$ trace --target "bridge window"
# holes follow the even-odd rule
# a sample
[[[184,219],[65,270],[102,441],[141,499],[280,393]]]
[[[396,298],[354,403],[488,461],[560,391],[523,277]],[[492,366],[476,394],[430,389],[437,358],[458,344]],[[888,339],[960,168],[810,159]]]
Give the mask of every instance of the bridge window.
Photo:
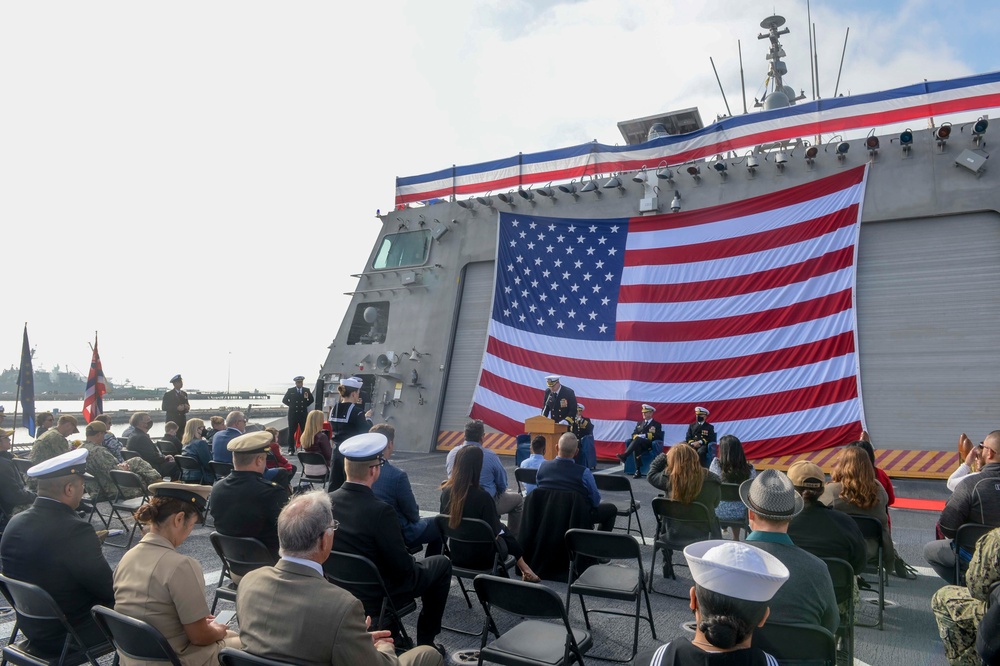
[[[418,231],[390,234],[385,237],[372,265],[373,269],[387,269],[420,265],[427,261],[430,245],[431,235],[429,230],[423,229]]]

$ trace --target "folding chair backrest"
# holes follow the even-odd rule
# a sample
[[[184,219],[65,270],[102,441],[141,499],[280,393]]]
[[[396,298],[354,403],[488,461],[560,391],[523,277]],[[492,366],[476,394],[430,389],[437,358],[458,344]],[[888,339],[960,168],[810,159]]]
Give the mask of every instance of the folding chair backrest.
[[[362,556],[348,553],[332,551],[323,565],[325,576],[339,586],[349,591],[363,601],[368,600],[377,600],[388,596],[387,589],[377,568],[371,560]]]
[[[303,465],[307,464],[321,466],[326,466],[327,464],[326,460],[321,453],[313,451],[300,451],[297,455],[298,459]]]
[[[855,582],[855,573],[851,564],[844,560],[839,558],[821,558],[828,568],[833,585],[836,599],[838,604],[852,599]]]
[[[515,478],[519,486],[519,490],[521,490],[521,484],[528,484],[537,485],[537,469],[529,468],[523,468],[517,467],[514,472]]]
[[[881,522],[876,518],[869,516],[850,514],[852,519],[856,522],[863,536],[867,540],[875,540],[881,548],[882,544],[882,537],[883,535]]]
[[[966,551],[971,556],[975,551],[980,538],[995,528],[989,525],[974,523],[968,523],[960,526],[956,533],[955,540],[955,544],[958,549]]]
[[[706,506],[698,502],[692,502],[687,504],[661,497],[652,499],[652,507],[654,512],[661,524],[658,528],[658,535],[669,541],[677,539],[679,543],[689,544],[698,541],[712,538],[712,525],[709,510]]]
[[[579,529],[570,529],[565,534],[566,541],[570,552],[570,557],[584,556],[596,559],[609,559],[613,560],[628,559],[634,559],[641,562],[641,553],[638,541],[630,535]]]
[[[136,489],[141,491],[144,498],[148,498],[148,492],[146,487],[141,478],[136,474],[127,470],[111,469],[109,472],[110,477],[115,485],[120,499],[124,496],[123,489],[128,488]]]
[[[721,485],[721,501],[733,501],[740,502],[739,488],[741,484],[737,483],[729,483],[723,482]]]
[[[20,458],[14,457],[12,461],[15,467],[21,475],[23,480],[27,480],[26,479],[27,470],[35,464],[29,459]]]
[[[499,559],[498,544],[491,525],[480,519],[462,518],[458,528],[449,527],[449,515],[439,515],[435,519],[441,534],[447,541],[450,556],[454,566],[465,569],[495,572]]]
[[[249,537],[235,537],[213,532],[210,536],[210,542],[229,572],[241,576],[261,567],[275,565],[275,560],[264,544],[255,538]]]
[[[202,470],[201,466],[197,459],[190,456],[182,455],[174,455],[174,460],[182,470],[189,471],[196,471],[201,472]]]
[[[629,493],[630,497],[634,497],[631,481],[625,476],[606,474],[595,474],[594,477],[597,487],[600,491],[613,492],[625,492]]]
[[[39,586],[10,578],[4,575],[0,575],[0,581],[5,591],[5,595],[21,616],[37,620],[47,620],[58,621],[66,624],[66,619],[63,613],[50,594]]]
[[[546,586],[483,574],[474,578],[474,586],[477,594],[484,605],[499,608],[513,615],[530,618],[560,618],[568,627],[568,617],[562,601],[555,591]]]
[[[174,666],[181,666],[179,659],[169,643],[157,629],[145,622],[125,615],[102,606],[94,606],[91,611],[96,623],[109,638],[120,653],[134,660],[149,661],[168,661]]]
[[[239,649],[226,647],[219,651],[219,660],[222,666],[284,666],[289,662],[282,662],[261,657]]]
[[[834,635],[823,627],[815,625],[797,625],[766,622],[764,626],[755,629],[752,638],[752,645],[761,649],[775,657],[782,666],[801,665],[834,666],[836,662],[836,644]]]
[[[210,461],[210,466],[216,478],[221,479],[229,475],[234,469],[232,464],[222,461],[214,461]]]

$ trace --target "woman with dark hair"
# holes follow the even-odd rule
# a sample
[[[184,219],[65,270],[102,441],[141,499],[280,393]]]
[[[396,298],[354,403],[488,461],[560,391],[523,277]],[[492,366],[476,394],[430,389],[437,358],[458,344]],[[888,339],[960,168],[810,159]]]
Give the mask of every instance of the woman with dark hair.
[[[328,419],[333,433],[332,440],[335,445],[333,452],[329,490],[333,491],[340,488],[346,479],[344,468],[344,457],[339,451],[339,444],[345,441],[352,436],[369,432],[372,425],[371,419],[372,411],[363,412],[363,401],[360,390],[364,384],[359,378],[350,377],[341,380],[338,390],[340,401],[331,408]]]
[[[685,504],[697,502],[706,506],[709,510],[713,536],[718,539],[721,535],[715,511],[721,500],[721,482],[718,476],[701,466],[697,451],[691,446],[679,444],[671,447],[667,454],[661,454],[652,461],[649,470],[648,481],[654,486],[664,491],[668,498]]]
[[[874,468],[868,455],[862,447],[848,446],[842,449],[837,459],[831,478],[831,483],[828,483],[820,500],[826,505],[849,514],[876,517],[882,526],[885,568],[891,569],[895,557],[888,519],[888,499],[885,490],[876,480]],[[876,555],[869,546],[868,559]]]
[[[465,446],[457,454],[451,475],[443,485],[440,502],[440,513],[449,516],[448,527],[457,528],[463,518],[477,519],[482,520],[490,525],[496,537],[501,554],[505,558],[508,553],[516,559],[516,565],[524,581],[540,583],[540,579],[523,559],[523,551],[519,544],[500,521],[494,499],[480,487],[479,481],[482,470],[484,457],[482,449],[477,446]],[[451,549],[452,560],[461,565],[464,553],[460,543],[454,543]],[[475,562],[467,562],[471,568],[488,568],[491,563]]]
[[[148,532],[137,545],[123,556],[114,573],[115,610],[129,616],[149,623],[165,637],[179,657],[182,666],[215,666],[222,647],[241,647],[238,636],[225,625],[214,622],[204,595],[205,583],[203,571],[196,559],[180,554],[176,550],[186,539],[202,517],[210,490],[207,486],[167,482],[149,485],[149,489],[153,496],[135,512],[135,519],[148,528]],[[132,666],[141,663],[119,654],[122,666]]]
[[[732,483],[739,484],[745,481],[755,479],[756,471],[753,465],[747,461],[741,441],[735,436],[730,434],[722,437],[719,442],[719,456],[713,459],[708,470],[720,477],[722,483]],[[740,501],[721,501],[715,511],[720,521],[729,522],[745,521],[747,517],[747,507]],[[733,540],[740,540],[741,528],[733,528]]]
[[[675,639],[653,651],[640,654],[632,663],[638,666],[686,666],[694,664],[717,666],[777,666],[778,662],[773,656],[751,645],[754,629],[764,626],[769,614],[768,603],[789,576],[788,569],[774,556],[749,544],[724,541],[704,541],[688,546],[684,551],[695,585],[689,589],[690,607],[695,615],[695,636],[690,639],[683,637]]]

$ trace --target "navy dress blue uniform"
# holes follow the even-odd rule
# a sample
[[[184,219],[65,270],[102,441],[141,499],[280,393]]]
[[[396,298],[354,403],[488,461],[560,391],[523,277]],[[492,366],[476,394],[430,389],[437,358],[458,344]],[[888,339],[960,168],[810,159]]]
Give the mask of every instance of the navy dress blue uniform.
[[[717,439],[714,427],[706,418],[703,422],[696,421],[690,424],[685,437],[685,441],[694,446],[698,452],[700,461],[703,467],[708,467],[711,461],[708,458],[709,444],[717,443]]]
[[[279,546],[277,532],[277,520],[281,510],[287,502],[289,497],[287,490],[276,483],[265,480],[262,474],[252,471],[235,470],[214,484],[209,507],[217,532],[228,536],[257,538],[266,546],[277,561]]]
[[[186,425],[187,417],[187,413],[190,409],[190,405],[187,393],[179,388],[175,388],[165,393],[162,399],[161,406],[165,413],[165,420],[177,423],[179,432],[183,433]],[[178,375],[175,379],[181,379]]]
[[[38,497],[29,509],[13,517],[8,524],[0,541],[0,563],[4,574],[14,579],[37,585],[49,593],[87,646],[101,645],[106,639],[93,621],[89,609],[96,604],[114,607],[114,596],[111,569],[104,557],[93,526],[78,515],[72,506],[53,498]],[[28,476],[39,479],[68,477],[74,474],[89,478],[85,473],[88,450],[82,449],[64,453],[29,469]],[[18,627],[36,647],[45,652],[59,654],[67,634],[58,622],[39,621],[18,616]]]
[[[288,427],[287,443],[289,451],[294,453],[295,437],[296,431],[304,431],[309,408],[314,402],[312,393],[308,388],[293,386],[287,390],[281,402],[289,408],[287,417]],[[296,377],[295,382],[301,381]]]
[[[577,413],[577,401],[574,391],[566,386],[561,385],[556,393],[547,388],[543,398],[542,415],[551,418],[554,422],[559,422],[569,417],[576,417]]]
[[[329,420],[332,431],[332,439],[335,444],[331,468],[331,477],[329,488],[331,492],[339,488],[345,482],[346,478],[344,471],[344,456],[339,450],[342,443],[351,437],[369,432],[373,423],[365,417],[363,406],[350,402],[338,402],[331,410]]]
[[[635,426],[632,434],[626,444],[625,452],[616,456],[623,463],[630,455],[634,457],[636,471],[634,477],[641,478],[641,457],[645,452],[653,450],[653,441],[662,441],[663,433],[662,425],[650,416],[650,418],[639,421]],[[649,414],[653,414],[650,409]]]

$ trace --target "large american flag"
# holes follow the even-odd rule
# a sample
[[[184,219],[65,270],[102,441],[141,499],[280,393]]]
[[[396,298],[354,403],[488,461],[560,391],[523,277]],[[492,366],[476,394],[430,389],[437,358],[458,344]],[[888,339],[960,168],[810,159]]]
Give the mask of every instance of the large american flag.
[[[589,220],[500,213],[494,297],[487,345],[470,415],[507,434],[523,433],[523,420],[540,413],[546,374],[559,374],[586,407],[585,414],[594,421],[599,454],[619,453],[645,402],[654,405],[668,444],[682,440],[696,405],[708,407],[718,435],[736,434],[753,457],[774,456],[820,449],[859,437],[863,422],[854,302],[856,251],[867,167],[863,166],[782,191],[715,207],[647,217]]]

